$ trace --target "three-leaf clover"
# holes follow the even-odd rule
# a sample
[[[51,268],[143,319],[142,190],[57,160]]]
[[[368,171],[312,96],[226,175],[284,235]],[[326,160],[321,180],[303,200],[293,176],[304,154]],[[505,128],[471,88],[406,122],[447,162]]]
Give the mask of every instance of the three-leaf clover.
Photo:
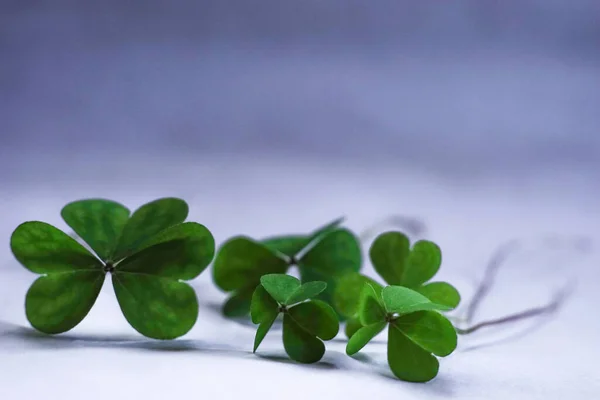
[[[325,281],[328,285],[327,289],[319,295],[320,299],[330,302],[336,278],[350,271],[358,271],[361,266],[362,257],[359,240],[351,231],[338,227],[344,220],[340,218],[322,227],[307,235],[287,235],[268,238],[258,241],[245,236],[237,236],[230,239],[220,247],[213,264],[213,279],[216,285],[224,291],[233,293],[224,304],[223,311],[226,316],[243,316],[249,313],[252,296],[263,275],[277,273],[286,273],[292,266],[298,266],[302,283],[314,281]]]
[[[194,290],[184,281],[197,277],[211,262],[215,251],[214,237],[205,226],[192,222],[184,222],[188,214],[188,206],[183,200],[175,198],[162,198],[143,205],[132,214],[125,206],[113,201],[101,199],[88,199],[69,203],[61,211],[62,218],[89,247],[91,252],[73,238],[52,225],[37,221],[24,222],[17,227],[11,236],[11,249],[16,259],[30,271],[42,275],[31,286],[26,295],[25,307],[28,320],[35,329],[48,334],[56,334],[68,331],[78,325],[88,313],[97,299],[107,274],[111,274],[113,287],[120,307],[128,323],[142,335],[157,339],[173,339],[187,333],[195,324],[198,314],[198,301]]]
[[[370,259],[375,270],[388,285],[401,286],[412,289],[426,297],[433,302],[447,306],[449,310],[457,307],[460,301],[460,294],[453,286],[446,282],[430,282],[441,266],[442,257],[440,247],[433,242],[426,240],[419,240],[411,246],[408,237],[400,232],[391,231],[379,235],[372,244],[369,251]],[[350,336],[360,325],[357,317],[358,295],[364,283],[368,283],[378,290],[382,288],[380,284],[369,278],[356,273],[350,273],[338,279],[333,301],[336,308],[349,319],[345,332]]]
[[[391,370],[395,376],[402,380],[414,382],[425,382],[435,378],[439,369],[439,362],[436,356],[445,357],[453,352],[457,345],[457,333],[451,322],[438,312],[449,310],[448,306],[436,303],[414,290],[400,286],[388,286],[379,291],[366,282],[361,292],[359,304],[359,317],[362,327],[352,335],[347,344],[346,353],[352,355],[358,352],[372,339],[384,330],[388,326],[387,360]]]
[[[253,294],[251,304],[251,314],[252,322],[259,325],[255,338],[253,352],[256,352],[259,346],[279,315],[283,313],[283,339],[284,349],[290,358],[301,363],[317,363],[323,356],[326,349],[322,340],[331,340],[336,336],[339,330],[339,322],[336,313],[330,305],[323,301],[314,299],[318,295],[326,289],[327,283],[320,281],[313,281],[302,284],[297,278],[283,274],[268,274],[260,277],[260,284],[256,288]]]

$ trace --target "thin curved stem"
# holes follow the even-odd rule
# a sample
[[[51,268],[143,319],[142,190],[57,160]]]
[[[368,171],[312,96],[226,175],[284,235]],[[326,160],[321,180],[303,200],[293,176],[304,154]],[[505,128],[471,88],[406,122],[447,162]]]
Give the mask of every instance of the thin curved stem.
[[[456,327],[455,328],[458,334],[466,335],[477,331],[482,328],[494,326],[523,320],[538,316],[551,314],[557,311],[564,303],[566,297],[569,292],[568,288],[573,285],[569,285],[562,290],[556,293],[555,295],[549,303],[543,306],[533,308],[499,318],[481,322],[464,329]]]

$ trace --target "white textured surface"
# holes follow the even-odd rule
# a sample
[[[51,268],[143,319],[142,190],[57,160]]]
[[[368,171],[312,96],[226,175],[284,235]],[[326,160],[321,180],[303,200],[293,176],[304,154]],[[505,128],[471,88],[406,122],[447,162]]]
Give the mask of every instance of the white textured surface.
[[[391,379],[383,363],[385,356],[384,334],[363,350],[371,363],[346,357],[342,338],[328,343],[324,361],[314,366],[300,366],[285,360],[279,331],[270,333],[256,356],[251,354],[254,328],[221,318],[214,310],[223,297],[211,284],[208,270],[194,283],[202,304],[198,325],[185,337],[174,342],[160,343],[139,338],[122,317],[108,281],[91,313],[73,332],[48,338],[31,331],[23,315],[23,295],[35,277],[13,261],[6,245],[0,255],[0,399],[154,399],[177,398],[231,399],[239,398],[284,399],[430,399],[441,398],[474,399],[597,399],[600,389],[598,369],[600,321],[595,310],[600,298],[597,290],[599,257],[595,249],[598,238],[599,207],[584,186],[565,180],[539,178],[517,185],[514,181],[479,187],[451,185],[427,176],[393,174],[389,171],[337,169],[265,160],[224,166],[170,160],[168,169],[161,168],[159,161],[128,160],[141,167],[116,181],[117,164],[102,178],[84,186],[65,182],[40,187],[16,186],[1,196],[0,243],[7,243],[12,229],[23,220],[40,219],[65,228],[59,217],[60,207],[67,201],[82,197],[103,196],[118,200],[133,208],[158,196],[173,195],[185,197],[191,205],[191,218],[209,226],[219,242],[238,232],[257,236],[286,231],[306,231],[343,213],[348,217],[348,227],[358,230],[393,212],[422,217],[430,228],[427,236],[441,244],[445,258],[440,277],[455,282],[467,299],[489,256],[500,243],[516,237],[526,239],[528,251],[513,258],[498,277],[498,285],[480,312],[479,319],[487,319],[545,301],[562,282],[576,275],[579,279],[576,290],[559,314],[530,331],[528,323],[460,339],[459,350],[441,362],[440,376],[428,384],[408,384]],[[565,239],[551,250],[540,248],[542,238],[556,234],[569,238],[587,236],[592,239],[587,254],[576,254]],[[288,182],[282,186],[273,186],[273,182]]]

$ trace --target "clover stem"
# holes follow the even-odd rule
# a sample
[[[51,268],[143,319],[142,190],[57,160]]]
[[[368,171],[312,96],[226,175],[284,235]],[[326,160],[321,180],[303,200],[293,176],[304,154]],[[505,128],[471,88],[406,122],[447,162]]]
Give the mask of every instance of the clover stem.
[[[474,332],[482,328],[523,320],[533,317],[548,314],[554,313],[563,305],[565,298],[572,288],[566,286],[564,289],[556,293],[550,302],[543,306],[533,308],[499,318],[478,323],[466,328],[462,328],[454,327],[458,334],[466,335]]]
[[[105,273],[110,273],[114,272],[115,268],[113,262],[111,261],[107,261],[104,266],[103,269]]]
[[[388,323],[390,323],[394,321],[399,318],[399,315],[394,313],[387,313],[385,317],[385,321]]]
[[[286,313],[288,310],[286,306],[284,305],[279,305],[278,312],[281,313]]]

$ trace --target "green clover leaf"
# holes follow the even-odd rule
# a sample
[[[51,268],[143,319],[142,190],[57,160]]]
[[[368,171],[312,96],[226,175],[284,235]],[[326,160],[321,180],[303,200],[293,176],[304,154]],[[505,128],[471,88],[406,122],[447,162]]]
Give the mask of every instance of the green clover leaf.
[[[338,226],[344,221],[341,217],[307,235],[288,235],[272,237],[258,241],[245,236],[234,237],[225,242],[218,250],[213,267],[213,280],[219,288],[231,294],[224,304],[223,312],[226,316],[235,317],[247,314],[250,310],[251,299],[255,289],[260,283],[261,277],[268,274],[284,274],[293,266],[298,266],[302,283],[322,281],[328,285],[322,291],[316,286],[312,290],[319,290],[318,298],[330,302],[337,277],[348,271],[359,271],[362,257],[358,239],[349,231]]]
[[[444,282],[435,282],[428,285],[423,285],[434,277],[441,265],[442,259],[441,250],[435,243],[425,240],[416,241],[411,248],[408,237],[402,233],[393,231],[380,234],[372,244],[369,252],[370,258],[375,269],[387,284],[407,287],[418,291],[428,297],[435,297],[437,302],[442,302],[452,309],[457,307],[460,301],[460,296],[457,290],[449,284]]]
[[[279,314],[283,314],[283,332],[282,336],[285,351],[291,359],[301,363],[316,363],[323,357],[325,350],[323,341],[332,340],[339,332],[339,323],[336,312],[326,302],[314,299],[327,285],[323,282],[310,282],[303,284],[296,278],[283,274],[267,274],[260,279],[261,283],[255,290],[252,297],[251,310],[252,323],[259,324],[255,338],[253,351],[255,353]]]
[[[164,198],[143,205],[129,217],[129,211],[118,203],[101,199],[88,199],[67,204],[61,212],[64,220],[96,254],[91,253],[74,239],[52,225],[37,221],[25,222],[17,227],[11,237],[11,249],[16,259],[27,269],[42,276],[35,281],[27,292],[25,305],[27,318],[34,328],[48,334],[63,333],[77,326],[89,312],[94,304],[103,284],[107,273],[111,273],[114,290],[123,314],[132,327],[145,336],[157,339],[172,339],[186,334],[197,321],[198,303],[194,290],[185,282],[198,276],[212,262],[215,246],[213,235],[202,225],[191,222],[183,222],[187,216],[188,205],[181,199]]]
[[[410,288],[424,296],[433,303],[447,307],[442,311],[448,311],[457,307],[460,302],[460,294],[453,286],[445,282],[429,282],[439,270],[442,258],[440,249],[435,243],[425,240],[416,241],[411,248],[409,238],[402,233],[393,231],[381,234],[374,241],[369,251],[369,255],[375,270],[387,284]],[[367,282],[373,286],[379,294],[383,287],[372,279],[358,273],[348,273],[338,278],[335,283],[335,289],[332,300],[335,307],[349,322],[351,326],[346,329],[346,334],[352,334],[359,329],[360,318],[357,313],[357,309],[362,286]]]
[[[358,312],[363,326],[354,331],[347,344],[346,353],[353,356],[388,326],[388,340],[387,359],[391,370],[398,379],[414,382],[425,382],[431,380],[438,374],[439,364],[437,357],[447,357],[457,348],[457,332],[449,320],[436,310],[448,310],[448,306],[431,302],[428,298],[413,290],[402,286],[387,286],[378,294],[370,284],[365,283],[360,299]]]

